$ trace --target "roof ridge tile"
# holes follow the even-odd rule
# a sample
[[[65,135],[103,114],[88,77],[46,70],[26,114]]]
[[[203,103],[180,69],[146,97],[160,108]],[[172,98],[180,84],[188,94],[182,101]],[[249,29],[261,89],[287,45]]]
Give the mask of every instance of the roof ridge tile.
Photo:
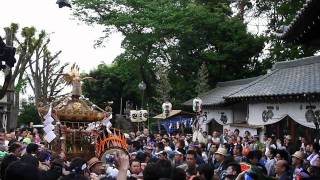
[[[262,76],[256,76],[258,77],[253,77],[241,79],[233,80],[230,81],[218,82],[216,87],[224,87],[231,86],[242,85],[247,84],[259,78],[260,77]]]
[[[282,69],[295,67],[300,66],[308,65],[318,63],[320,63],[320,56],[308,56],[310,57],[306,57],[292,60],[286,61],[278,62],[273,65],[272,70],[277,69]]]
[[[279,71],[279,69],[276,69],[272,71],[271,72],[264,75],[252,82],[245,86],[246,87],[241,88],[238,90],[232,93],[227,96],[223,97],[224,99],[230,97],[235,94],[248,88],[267,78],[273,74]]]

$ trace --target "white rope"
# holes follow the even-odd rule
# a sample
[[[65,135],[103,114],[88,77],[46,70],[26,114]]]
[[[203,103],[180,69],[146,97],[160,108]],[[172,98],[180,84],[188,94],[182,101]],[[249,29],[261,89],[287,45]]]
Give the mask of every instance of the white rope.
[[[7,116],[8,115],[4,114],[2,116],[2,129],[3,127],[6,131],[7,127]]]

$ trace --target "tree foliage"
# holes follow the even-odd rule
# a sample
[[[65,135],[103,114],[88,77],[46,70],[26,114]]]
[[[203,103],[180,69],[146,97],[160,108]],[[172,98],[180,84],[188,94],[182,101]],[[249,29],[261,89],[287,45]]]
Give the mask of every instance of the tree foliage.
[[[19,107],[19,100],[20,92],[23,88],[25,83],[25,79],[24,77],[27,66],[28,63],[33,56],[38,46],[40,46],[44,38],[43,34],[36,34],[36,29],[33,27],[25,27],[20,30],[18,24],[13,23],[9,26],[4,28],[5,34],[6,44],[17,47],[17,53],[16,53],[18,57],[14,69],[11,73],[12,73],[12,78],[9,84],[9,90],[15,90],[14,93],[7,93],[7,100],[9,104],[9,111],[10,113],[8,117],[8,128],[13,128],[16,126],[17,118]],[[20,31],[21,37],[17,36]]]
[[[36,107],[34,103],[23,102],[22,104],[22,108],[21,112],[18,117],[18,124],[21,125],[27,125],[31,122],[34,122],[34,124],[39,124],[41,121],[41,119],[39,115]]]
[[[275,36],[275,33],[282,33],[283,27],[290,24],[293,19],[306,1],[304,0],[297,0],[293,1],[283,0],[254,0],[255,9],[254,10],[254,14],[256,17],[263,16],[267,22],[267,29],[265,32],[265,36],[267,37],[268,49],[266,49],[265,65],[268,66],[264,69],[270,68],[273,63],[275,62],[289,60],[308,56],[312,56],[317,51],[313,47],[309,47],[302,45],[296,45],[285,42],[278,37]]]
[[[200,68],[198,72],[197,84],[196,85],[195,90],[197,94],[198,95],[199,95],[210,90],[210,88],[208,84],[208,76],[209,78],[208,70],[205,63],[203,63]]]
[[[228,80],[253,76],[260,73],[261,64],[258,60],[259,55],[264,46],[264,39],[247,32],[246,26],[238,16],[232,16],[232,12],[230,6],[230,2],[226,0],[194,1],[188,0],[180,0],[176,1],[166,0],[153,1],[139,0],[118,0],[110,1],[74,0],[75,7],[74,12],[75,16],[89,23],[97,23],[105,26],[106,36],[114,30],[121,32],[125,37],[122,43],[125,52],[121,56],[122,61],[134,62],[138,74],[139,80],[143,80],[147,85],[146,93],[147,97],[151,97],[155,95],[155,71],[159,65],[165,65],[169,66],[168,77],[173,90],[171,94],[173,104],[178,105],[182,102],[196,95],[194,88],[197,82],[197,74],[202,63],[206,63],[208,67],[209,81],[209,85],[213,87],[217,81]],[[104,38],[99,42],[102,43]]]
[[[116,62],[111,65],[102,64],[98,65],[97,69],[93,70],[87,75],[95,79],[93,82],[87,81],[83,82],[83,91],[85,96],[90,98],[94,102],[101,107],[105,107],[107,101],[113,101],[113,111],[117,113],[120,111],[120,98],[123,98],[123,102],[128,101],[135,102],[136,107],[140,102],[140,94],[138,87],[139,82],[141,81],[139,75],[137,71],[137,65],[133,62],[128,61],[124,61],[121,59],[123,56],[118,57]]]
[[[158,81],[156,85],[156,93],[154,98],[156,102],[160,105],[166,101],[171,99],[170,96],[170,92],[172,91],[172,87],[169,81],[168,72],[168,68],[162,65],[160,66],[158,66],[157,73]]]
[[[6,44],[17,47],[17,62],[12,72],[12,78],[9,86],[10,90],[14,90],[14,93],[9,93],[7,94],[10,112],[9,118],[10,128],[15,126],[14,122],[16,122],[19,108],[20,93],[25,93],[25,89],[27,85],[30,85],[35,97],[36,105],[39,99],[48,100],[49,97],[57,95],[61,90],[60,86],[62,82],[59,73],[62,73],[66,65],[67,64],[61,65],[58,59],[57,59],[61,51],[52,54],[48,47],[50,40],[46,32],[43,30],[39,32],[35,27],[27,27],[19,28],[18,24],[13,23],[4,29],[6,34],[5,33]],[[29,105],[25,107],[29,107]]]

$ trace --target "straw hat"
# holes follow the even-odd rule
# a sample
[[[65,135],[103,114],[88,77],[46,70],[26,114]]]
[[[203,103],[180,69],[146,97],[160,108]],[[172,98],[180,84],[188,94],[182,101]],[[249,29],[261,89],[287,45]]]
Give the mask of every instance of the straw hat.
[[[94,157],[90,159],[87,164],[88,164],[88,168],[90,171],[90,167],[91,168],[95,165],[103,162],[101,161],[96,157]]]
[[[293,157],[295,157],[302,160],[304,159],[304,153],[300,151],[296,151],[292,156]]]
[[[227,149],[223,148],[218,148],[218,149],[215,153],[215,154],[219,154],[225,156],[227,156]]]

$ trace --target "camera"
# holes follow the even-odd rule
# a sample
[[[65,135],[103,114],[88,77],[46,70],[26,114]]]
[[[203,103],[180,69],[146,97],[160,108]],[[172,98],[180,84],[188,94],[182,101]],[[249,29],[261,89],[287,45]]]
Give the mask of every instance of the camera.
[[[106,164],[112,165],[116,164],[116,159],[114,154],[106,154],[105,158],[106,162]]]

